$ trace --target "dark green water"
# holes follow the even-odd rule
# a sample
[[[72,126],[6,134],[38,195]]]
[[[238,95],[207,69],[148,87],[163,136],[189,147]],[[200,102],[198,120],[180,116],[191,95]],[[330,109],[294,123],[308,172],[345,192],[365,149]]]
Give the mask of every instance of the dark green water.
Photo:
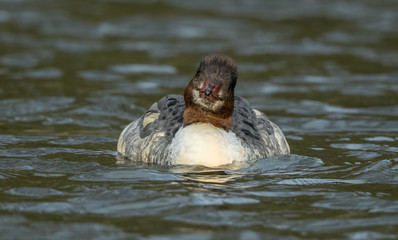
[[[0,0],[0,239],[398,239],[398,2],[394,0],[371,1],[367,0],[345,1],[340,0],[224,1],[82,1]],[[236,94],[243,96],[256,108],[264,112],[285,131],[292,150],[292,155],[254,161],[249,167],[237,170],[210,169],[197,166],[121,166],[116,164],[116,141],[124,126],[142,114],[153,102],[170,93],[182,94],[184,88],[193,75],[201,58],[210,52],[224,52],[238,61],[240,74]]]

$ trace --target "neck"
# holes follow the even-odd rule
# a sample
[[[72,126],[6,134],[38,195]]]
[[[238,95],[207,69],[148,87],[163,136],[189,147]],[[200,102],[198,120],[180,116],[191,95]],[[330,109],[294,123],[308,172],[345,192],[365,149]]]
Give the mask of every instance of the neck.
[[[231,128],[232,122],[232,117],[234,104],[234,100],[233,94],[227,99],[226,99],[223,107],[216,114],[199,106],[194,103],[192,97],[192,91],[194,91],[192,82],[190,82],[185,90],[184,95],[185,104],[186,106],[183,117],[183,122],[184,126],[186,126],[195,123],[207,123],[211,124],[216,127],[228,130]]]

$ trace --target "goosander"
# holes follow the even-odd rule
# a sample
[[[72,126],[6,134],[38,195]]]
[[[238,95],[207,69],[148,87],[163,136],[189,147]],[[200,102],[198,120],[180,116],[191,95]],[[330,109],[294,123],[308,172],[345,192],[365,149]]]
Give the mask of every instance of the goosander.
[[[233,59],[222,54],[212,54],[208,55],[202,60],[196,73],[185,89],[184,96],[171,94],[166,96],[154,103],[142,117],[130,123],[122,132],[118,140],[117,151],[123,156],[133,161],[155,164],[174,164],[203,165],[209,167],[215,167],[236,162],[244,162],[257,158],[264,158],[276,155],[289,154],[290,148],[281,129],[275,124],[263,113],[252,108],[246,100],[241,97],[234,96],[234,89],[236,85],[238,76],[236,63]]]

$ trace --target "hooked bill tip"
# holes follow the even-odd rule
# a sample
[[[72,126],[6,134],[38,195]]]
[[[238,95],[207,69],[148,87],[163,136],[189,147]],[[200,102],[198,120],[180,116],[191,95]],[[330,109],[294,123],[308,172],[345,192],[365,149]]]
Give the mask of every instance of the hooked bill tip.
[[[206,90],[205,88],[205,92],[204,92],[206,96],[209,96],[212,92],[212,90],[209,86]]]

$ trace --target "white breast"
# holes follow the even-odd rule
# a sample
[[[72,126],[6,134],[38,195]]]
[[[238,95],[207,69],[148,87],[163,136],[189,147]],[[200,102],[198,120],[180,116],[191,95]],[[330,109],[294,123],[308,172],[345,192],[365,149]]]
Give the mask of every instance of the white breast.
[[[210,124],[200,123],[196,123],[179,129],[172,141],[170,148],[170,157],[173,164],[178,164],[201,165],[212,167],[233,163],[235,161],[244,161],[248,160],[241,142],[233,132],[217,128]]]

